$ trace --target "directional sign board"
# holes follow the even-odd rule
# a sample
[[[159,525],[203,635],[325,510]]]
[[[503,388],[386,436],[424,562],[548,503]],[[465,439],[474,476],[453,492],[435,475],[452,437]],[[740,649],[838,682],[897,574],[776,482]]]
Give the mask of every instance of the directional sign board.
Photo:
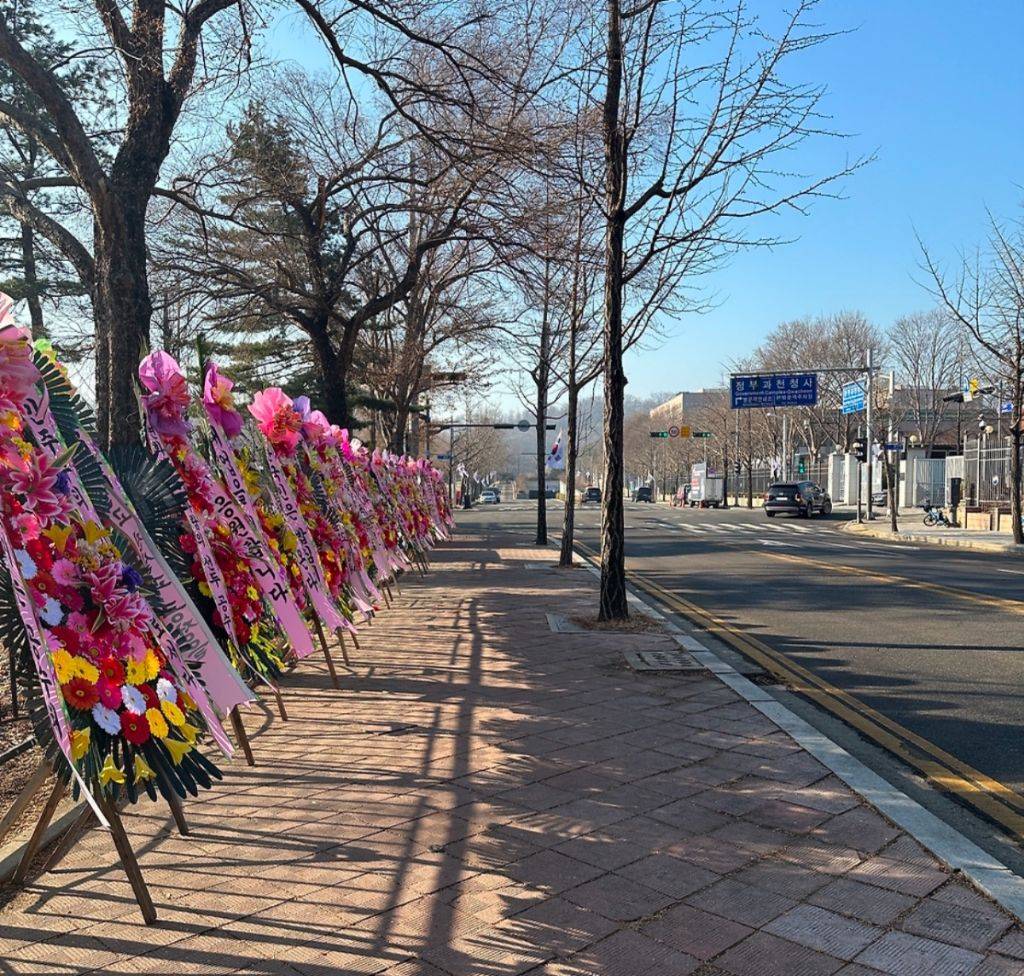
[[[866,393],[863,385],[861,381],[853,381],[844,384],[842,390],[842,414],[850,414],[860,412],[866,409]]]
[[[814,406],[817,402],[817,373],[778,373],[771,374],[744,376],[732,376],[731,381],[731,408],[736,409],[799,406]]]

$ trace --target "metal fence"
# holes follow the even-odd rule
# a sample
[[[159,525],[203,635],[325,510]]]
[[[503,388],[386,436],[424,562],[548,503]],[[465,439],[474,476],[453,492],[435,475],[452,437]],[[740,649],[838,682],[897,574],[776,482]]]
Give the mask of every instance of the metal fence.
[[[964,494],[971,504],[986,506],[1009,504],[1010,496],[1010,463],[1012,446],[988,446],[984,440],[976,440],[972,443],[968,441],[963,459]]]

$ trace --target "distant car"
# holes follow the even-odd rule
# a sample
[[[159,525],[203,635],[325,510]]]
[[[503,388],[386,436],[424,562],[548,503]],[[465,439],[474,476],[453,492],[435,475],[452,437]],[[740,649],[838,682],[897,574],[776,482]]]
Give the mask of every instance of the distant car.
[[[882,507],[887,507],[888,503],[888,492],[885,491],[872,492],[872,502],[873,506]]]
[[[501,499],[498,491],[491,489],[486,489],[481,493],[480,500],[482,504],[499,504]]]
[[[583,489],[581,496],[581,504],[592,503],[600,503],[602,499],[600,487],[590,486]]]
[[[829,515],[832,511],[832,502],[830,496],[821,487],[809,481],[778,483],[770,486],[764,497],[764,509],[767,516],[772,517],[780,513],[796,515],[809,518],[816,514]]]
[[[642,486],[637,488],[634,493],[633,500],[635,502],[642,502],[653,503],[653,489],[649,486]]]

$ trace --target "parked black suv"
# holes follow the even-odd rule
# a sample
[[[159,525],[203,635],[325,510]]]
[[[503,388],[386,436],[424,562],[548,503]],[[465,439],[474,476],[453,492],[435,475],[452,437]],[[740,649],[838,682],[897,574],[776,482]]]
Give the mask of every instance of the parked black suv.
[[[634,491],[633,501],[638,502],[642,502],[653,503],[653,489],[649,486],[641,486]]]
[[[599,503],[601,502],[601,489],[595,486],[591,486],[584,489],[581,496],[581,504],[590,503],[590,502]]]
[[[767,516],[772,517],[781,512],[810,518],[817,513],[828,516],[833,511],[830,495],[813,482],[803,481],[801,482],[779,483],[770,486],[764,497],[764,509]]]

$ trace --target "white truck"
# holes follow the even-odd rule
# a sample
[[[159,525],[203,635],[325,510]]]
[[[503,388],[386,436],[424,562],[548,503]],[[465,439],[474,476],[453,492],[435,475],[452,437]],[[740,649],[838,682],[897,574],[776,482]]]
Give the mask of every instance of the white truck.
[[[704,463],[692,465],[691,472],[690,490],[687,500],[690,507],[717,508],[723,504],[725,499],[725,488],[724,479],[716,475],[714,467]]]

